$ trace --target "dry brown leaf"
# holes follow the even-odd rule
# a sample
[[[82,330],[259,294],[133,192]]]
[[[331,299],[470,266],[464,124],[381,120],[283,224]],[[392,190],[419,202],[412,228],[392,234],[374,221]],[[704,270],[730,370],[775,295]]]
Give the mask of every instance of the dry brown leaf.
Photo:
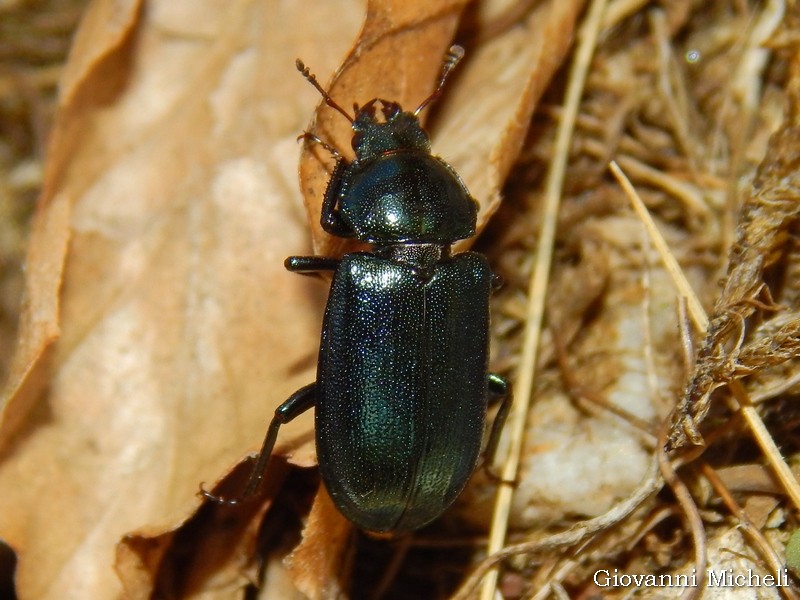
[[[313,599],[340,598],[347,592],[353,553],[349,543],[355,533],[352,525],[338,511],[323,486],[321,485],[305,529],[303,541],[287,560],[289,572],[299,589],[308,597]]]
[[[319,8],[260,3],[151,2],[141,6],[97,1],[89,9],[70,63],[28,263],[28,300],[22,341],[5,407],[4,424],[15,421],[16,437],[4,437],[7,459],[0,466],[0,535],[18,552],[17,589],[26,598],[119,598],[122,588],[113,568],[116,544],[130,531],[169,532],[196,509],[198,483],[213,480],[247,448],[256,448],[273,408],[293,390],[312,379],[324,290],[311,281],[286,273],[281,264],[285,254],[308,252],[307,229],[296,182],[297,136],[317,98],[293,67],[298,53],[321,69],[332,69],[357,30],[364,10],[361,1]],[[295,462],[311,465],[310,428],[310,415],[284,431],[282,449],[295,448]],[[148,573],[127,587],[132,596],[143,594],[160,568],[139,545],[121,549],[119,570],[126,573],[125,560],[138,551]],[[49,371],[38,357],[61,328]],[[27,399],[46,387],[30,411]]]
[[[307,127],[347,151],[351,134],[343,117],[320,106],[320,97],[293,69],[299,56],[346,108],[380,95],[413,109],[429,92],[452,31],[468,51],[439,100],[426,111],[435,153],[452,163],[482,204],[481,223],[494,209],[533,102],[568,44],[577,4],[542,0],[337,3],[336,14],[319,15],[317,3],[254,3],[165,3],[93,1],[65,72],[60,109],[29,257],[24,331],[0,421],[1,534],[17,550],[19,597],[242,597],[245,582],[258,582],[260,598],[332,597],[384,587],[402,561],[392,597],[444,597],[480,552],[459,517],[479,525],[497,487],[473,481],[455,511],[402,547],[357,537],[320,490],[315,471],[290,468],[287,461],[313,464],[310,418],[283,431],[259,501],[234,509],[202,505],[193,498],[200,478],[227,495],[240,491],[249,466],[235,461],[258,446],[273,408],[312,375],[325,285],[285,274],[279,265],[286,254],[308,253],[307,238],[326,253],[343,250],[319,231],[319,203],[328,178],[329,156],[314,144],[303,153],[293,138]],[[710,541],[709,566],[741,570],[763,560],[776,572],[793,521],[763,459],[721,401],[701,431],[714,450],[680,471],[705,522],[690,535],[670,494],[650,495],[656,480],[637,481],[656,423],[678,399],[684,375],[673,290],[605,170],[611,157],[628,173],[685,273],[707,307],[718,294],[721,258],[733,239],[737,204],[783,115],[781,98],[796,96],[799,78],[787,76],[787,50],[796,50],[797,8],[781,2],[682,2],[612,2],[584,94],[572,147],[546,314],[552,333],[543,337],[524,468],[515,492],[514,526],[535,542],[506,550],[535,554],[504,560],[501,590],[518,597],[544,592],[621,597],[646,590],[596,588],[593,575],[610,564],[626,573],[674,573],[698,560],[704,536]],[[714,382],[742,377],[778,446],[789,456],[797,452],[798,249],[792,203],[794,126],[771,149],[778,176],[761,189],[738,235],[742,252],[722,298],[748,321],[744,336],[729,335],[707,365]],[[553,156],[552,134],[564,110],[551,105],[538,121],[508,190],[512,198],[483,242],[506,284],[494,300],[493,368],[513,376],[522,321],[543,167]],[[60,63],[20,71],[0,52],[0,131],[21,131],[38,117],[7,111],[26,93],[62,70]],[[0,6],[0,46],[20,44],[40,58],[49,42],[15,31],[5,12],[28,2]],[[33,2],[31,22],[53,30],[51,7],[75,0]],[[0,544],[0,597],[10,596],[8,554]],[[702,481],[703,459],[714,465],[723,484],[710,488]],[[307,178],[303,208],[294,170],[300,155]],[[725,535],[732,522],[745,533],[733,555]],[[0,138],[0,196],[8,144]]]
[[[196,494],[201,481],[214,482],[247,449],[256,450],[273,411],[290,393],[313,378],[325,289],[317,282],[287,273],[282,265],[285,255],[308,253],[308,225],[296,184],[297,138],[319,96],[294,70],[298,55],[325,81],[355,36],[366,12],[362,0],[328,6],[296,3],[124,2],[97,0],[89,6],[64,75],[58,118],[51,140],[46,180],[28,254],[27,297],[20,344],[4,399],[0,441],[6,453],[0,467],[0,536],[18,552],[17,589],[24,598],[109,598],[160,595],[228,597],[257,575],[252,563],[260,523],[283,481],[279,464],[272,465],[262,503],[236,509],[200,507]],[[500,188],[522,142],[535,103],[567,50],[580,3],[549,2],[538,4],[519,23],[475,44],[437,111],[434,148],[459,171],[481,204],[483,221],[497,206]],[[430,92],[444,52],[457,28],[465,0],[411,3],[370,1],[361,35],[334,80],[330,93],[342,104],[383,96],[413,108]],[[324,499],[316,502],[290,574],[309,597],[331,597],[346,554],[349,527]],[[276,453],[299,465],[313,465],[311,414],[283,428]],[[332,249],[318,234],[319,204],[329,174],[316,157],[304,157],[303,188],[318,248]],[[347,121],[320,109],[314,131],[344,149],[350,145]],[[239,468],[225,483],[234,494],[247,470]],[[472,17],[479,29],[495,8]]]

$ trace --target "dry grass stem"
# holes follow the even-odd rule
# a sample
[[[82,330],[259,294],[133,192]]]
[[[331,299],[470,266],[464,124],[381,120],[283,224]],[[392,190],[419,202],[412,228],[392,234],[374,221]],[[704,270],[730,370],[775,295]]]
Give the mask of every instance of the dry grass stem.
[[[711,484],[730,512],[737,520],[737,525],[751,541],[763,559],[769,566],[770,570],[774,575],[779,577],[784,568],[784,562],[765,536],[753,525],[746,512],[738,504],[727,487],[713,468],[706,463],[702,463],[700,467],[702,473]],[[788,599],[795,600],[799,597],[791,588],[781,586],[781,594]]]
[[[599,33],[607,0],[593,0],[585,21],[580,30],[574,62],[571,66],[563,116],[559,125],[552,162],[549,167],[541,209],[542,218],[536,251],[536,258],[528,291],[528,305],[524,338],[521,355],[521,367],[516,379],[514,404],[506,426],[506,447],[499,451],[504,458],[501,473],[504,481],[512,481],[516,479],[531,396],[544,315],[545,302],[556,232],[556,225],[570,145],[582,94]],[[493,554],[503,546],[507,529],[513,489],[512,485],[504,484],[498,489],[486,553]],[[497,580],[497,571],[489,571],[481,593],[482,600],[490,600],[494,597]]]

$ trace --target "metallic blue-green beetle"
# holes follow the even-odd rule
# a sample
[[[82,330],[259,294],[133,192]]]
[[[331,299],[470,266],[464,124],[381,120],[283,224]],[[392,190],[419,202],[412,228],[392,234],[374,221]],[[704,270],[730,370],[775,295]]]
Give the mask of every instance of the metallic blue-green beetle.
[[[210,499],[231,504],[257,493],[280,426],[313,406],[315,410],[316,446],[321,476],[334,503],[345,516],[361,528],[372,532],[402,532],[415,530],[438,518],[461,493],[479,459],[488,400],[503,399],[486,451],[491,453],[510,404],[510,390],[504,378],[488,372],[489,297],[495,281],[484,255],[472,252],[451,255],[450,244],[475,234],[477,205],[454,170],[431,152],[429,139],[418,119],[419,112],[440,94],[444,80],[464,53],[456,45],[449,51],[436,91],[413,112],[405,112],[397,103],[374,99],[359,109],[353,119],[329,97],[299,60],[298,69],[319,90],[326,102],[352,122],[355,160],[348,162],[337,150],[310,133],[303,136],[322,145],[338,159],[323,200],[321,223],[326,232],[372,244],[371,252],[353,252],[339,259],[314,256],[290,256],[285,263],[288,270],[306,274],[334,270],[323,326],[316,382],[298,390],[276,410],[243,497],[231,501],[203,492]]]

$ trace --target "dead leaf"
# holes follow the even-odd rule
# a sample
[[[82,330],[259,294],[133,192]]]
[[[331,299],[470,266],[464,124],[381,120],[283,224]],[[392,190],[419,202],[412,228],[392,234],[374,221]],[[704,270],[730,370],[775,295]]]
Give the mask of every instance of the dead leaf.
[[[355,532],[353,526],[338,511],[323,486],[321,486],[309,517],[302,543],[286,560],[289,572],[299,589],[309,598],[316,600],[344,597],[349,587],[350,570],[354,553],[350,543]]]
[[[3,407],[0,474],[0,536],[18,552],[17,594],[26,598],[89,598],[148,597],[165,589],[177,596],[229,597],[257,575],[252,561],[259,525],[281,482],[275,462],[261,504],[233,510],[202,508],[196,495],[200,481],[214,482],[247,450],[257,450],[272,412],[291,392],[313,379],[325,285],[287,273],[282,265],[285,255],[309,253],[307,212],[316,230],[327,171],[315,157],[303,159],[303,192],[310,207],[304,212],[296,185],[297,137],[319,97],[293,68],[298,55],[325,81],[352,42],[365,13],[362,1],[325,5],[267,2],[114,2],[95,0],[89,7],[65,72],[42,196],[28,254],[27,300],[20,344]],[[469,58],[436,110],[435,151],[454,165],[481,203],[484,221],[497,205],[501,186],[519,148],[536,101],[567,50],[580,3],[539,3],[515,26],[468,46]],[[456,30],[465,0],[413,3],[370,1],[362,33],[329,89],[340,103],[382,96],[413,106],[430,92],[444,52]],[[342,567],[348,535],[325,535],[339,515],[316,504],[295,562],[321,551],[326,568],[314,579],[306,566],[293,576],[311,597],[331,594],[329,574]],[[311,414],[283,428],[276,453],[299,465],[313,465]],[[348,124],[321,109],[312,130],[347,148]]]
[[[117,598],[123,590],[113,568],[116,544],[132,531],[169,532],[200,505],[196,495],[200,481],[213,482],[244,450],[257,448],[272,410],[292,391],[312,379],[325,287],[285,272],[281,264],[286,254],[308,252],[307,226],[296,182],[297,136],[316,100],[313,91],[293,69],[297,54],[324,70],[332,70],[357,30],[364,10],[361,2],[318,8],[270,3],[143,2],[141,6],[98,1],[90,6],[69,65],[28,262],[28,296],[21,344],[4,411],[5,459],[0,467],[0,535],[18,552],[17,591],[22,598]],[[283,431],[281,450],[294,449],[296,463],[311,464],[310,415]],[[41,361],[42,351],[61,330],[50,365]],[[157,560],[139,559],[147,569],[157,570]]]

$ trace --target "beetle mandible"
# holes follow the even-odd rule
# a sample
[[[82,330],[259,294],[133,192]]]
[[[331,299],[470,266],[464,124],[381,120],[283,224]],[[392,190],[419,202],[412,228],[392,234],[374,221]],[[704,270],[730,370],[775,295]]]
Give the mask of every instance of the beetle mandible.
[[[350,115],[331,98],[299,59],[296,66],[329,105],[352,122],[354,159],[348,162],[337,149],[309,132],[300,137],[320,144],[337,159],[322,203],[321,226],[330,234],[371,244],[371,251],[347,253],[341,258],[293,255],[285,260],[287,270],[305,275],[334,271],[323,324],[316,381],[300,389],[276,409],[243,495],[236,499],[221,498],[203,490],[203,496],[219,503],[235,504],[257,493],[281,426],[315,406],[316,447],[321,477],[333,502],[346,517],[362,529],[374,532],[405,532],[415,530],[438,518],[460,494],[478,463],[489,399],[502,400],[485,452],[491,457],[511,402],[510,386],[503,377],[488,372],[489,297],[500,278],[494,277],[484,256],[475,252],[450,253],[453,242],[475,235],[478,206],[453,168],[431,153],[430,141],[418,118],[419,112],[439,96],[448,75],[465,53],[460,46],[450,47],[435,91],[410,113],[397,103],[375,98]]]

